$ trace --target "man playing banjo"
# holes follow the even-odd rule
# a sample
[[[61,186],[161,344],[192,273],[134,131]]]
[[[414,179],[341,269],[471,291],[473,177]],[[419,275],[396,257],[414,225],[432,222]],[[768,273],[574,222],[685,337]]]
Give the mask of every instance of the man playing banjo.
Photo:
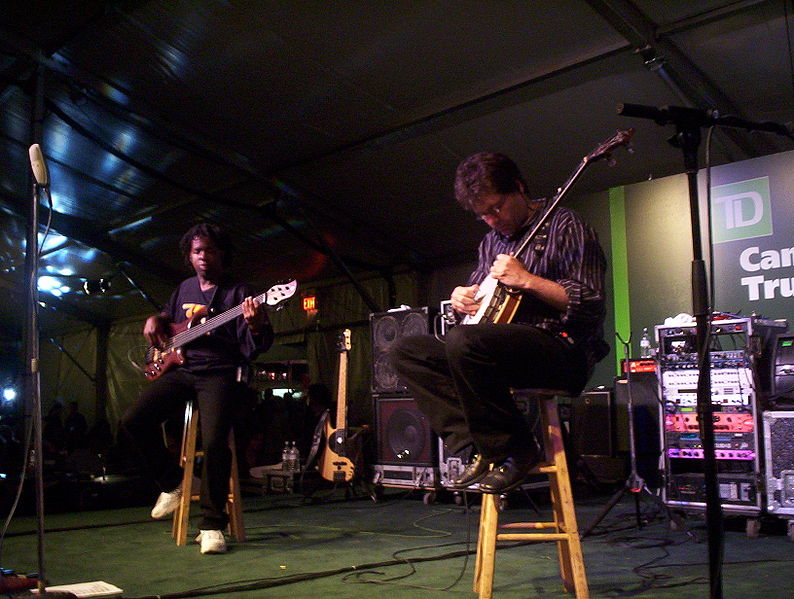
[[[391,359],[401,379],[451,453],[473,447],[472,460],[450,487],[462,489],[478,482],[481,492],[501,494],[519,485],[541,457],[537,444],[511,395],[510,388],[553,388],[579,394],[591,375],[595,364],[610,351],[603,338],[605,258],[595,231],[570,209],[557,207],[546,217],[549,200],[531,200],[526,182],[513,160],[499,153],[478,153],[464,160],[457,169],[454,187],[456,200],[491,228],[480,243],[478,265],[465,286],[456,286],[451,295],[451,305],[464,322],[451,328],[443,339],[428,335],[401,338],[392,350]],[[507,321],[487,316],[481,305],[493,299],[482,292],[493,289],[492,282],[511,301],[520,300]],[[514,253],[537,227],[537,233],[519,256]]]

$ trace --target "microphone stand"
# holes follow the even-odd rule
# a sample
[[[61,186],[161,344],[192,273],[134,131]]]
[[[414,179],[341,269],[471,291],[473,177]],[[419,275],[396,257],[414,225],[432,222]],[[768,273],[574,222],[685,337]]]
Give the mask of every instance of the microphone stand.
[[[38,307],[38,278],[39,246],[38,236],[39,222],[39,191],[47,188],[49,182],[45,164],[33,164],[33,158],[31,164],[35,175],[32,186],[32,199],[29,214],[25,253],[26,310],[25,395],[30,398],[33,430],[33,450],[31,457],[34,466],[35,486],[35,497],[37,520],[38,596],[45,599],[66,598],[77,598],[73,593],[59,591],[46,591],[46,578],[44,554],[44,508],[42,416],[40,374],[40,349]],[[40,67],[36,79],[32,126],[34,139],[40,139],[42,131],[44,82],[44,77]]]
[[[669,124],[675,125],[676,133],[668,142],[682,151],[688,182],[693,253],[691,272],[693,312],[695,316],[698,365],[697,408],[703,452],[708,543],[710,599],[722,599],[722,557],[724,538],[722,523],[722,510],[718,488],[709,361],[707,342],[711,311],[709,305],[708,283],[702,248],[697,179],[698,169],[698,149],[701,139],[701,128],[711,126],[734,127],[754,131],[763,131],[783,135],[794,140],[790,131],[782,125],[770,122],[756,123],[730,116],[720,116],[717,111],[675,106],[654,107],[634,104],[619,104],[617,108],[618,115],[649,119],[661,126]]]
[[[624,360],[626,372],[627,407],[629,444],[630,472],[623,486],[616,491],[592,523],[579,536],[583,538],[589,535],[618,502],[622,499],[626,492],[630,492],[634,495],[636,524],[640,530],[643,526],[640,507],[640,497],[643,492],[653,499],[660,507],[664,508],[670,518],[680,527],[682,523],[672,514],[662,502],[660,498],[649,489],[645,481],[639,474],[637,470],[636,442],[632,386],[632,375],[630,361],[630,353],[631,333],[628,340],[624,340],[616,331],[616,336],[624,347]]]

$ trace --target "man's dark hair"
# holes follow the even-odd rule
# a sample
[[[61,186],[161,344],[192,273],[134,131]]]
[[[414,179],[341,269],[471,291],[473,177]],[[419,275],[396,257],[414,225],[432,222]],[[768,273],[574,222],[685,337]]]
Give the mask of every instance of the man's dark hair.
[[[503,154],[490,152],[482,152],[471,155],[461,162],[456,171],[454,186],[455,198],[466,210],[472,210],[482,195],[491,193],[506,194],[527,190],[527,185],[518,167],[513,160]]]
[[[223,229],[217,225],[206,223],[199,223],[190,228],[181,238],[179,244],[186,266],[191,267],[190,256],[193,239],[203,237],[210,239],[223,252],[222,263],[225,268],[229,267],[232,261],[233,247],[230,235]]]

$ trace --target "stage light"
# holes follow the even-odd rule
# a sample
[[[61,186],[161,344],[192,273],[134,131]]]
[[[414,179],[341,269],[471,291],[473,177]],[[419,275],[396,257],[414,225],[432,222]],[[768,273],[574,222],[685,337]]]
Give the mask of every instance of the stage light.
[[[89,295],[107,292],[110,288],[111,284],[109,279],[99,278],[101,279],[86,280],[83,284],[83,289],[86,295]]]
[[[39,276],[38,283],[38,289],[41,291],[51,291],[54,289],[59,289],[62,284],[58,278],[49,275]]]
[[[15,400],[17,396],[17,391],[13,388],[8,387],[3,390],[3,399],[7,402],[11,402]]]

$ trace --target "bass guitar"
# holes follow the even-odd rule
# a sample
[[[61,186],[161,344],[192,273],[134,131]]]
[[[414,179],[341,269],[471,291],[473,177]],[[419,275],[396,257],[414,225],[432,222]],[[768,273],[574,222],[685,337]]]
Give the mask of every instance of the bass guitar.
[[[221,326],[242,314],[242,304],[207,319],[206,313],[198,312],[186,321],[178,324],[169,324],[171,336],[161,347],[150,346],[146,352],[146,364],[142,369],[145,376],[149,381],[154,381],[174,367],[183,364],[185,360],[182,350],[183,346]],[[272,308],[278,309],[290,298],[295,294],[297,287],[297,281],[293,279],[278,283],[254,298],[262,304]]]
[[[351,481],[354,476],[356,468],[349,450],[347,424],[347,407],[346,403],[347,387],[347,363],[348,353],[351,348],[351,332],[348,328],[341,333],[338,343],[339,363],[337,398],[336,427],[332,426],[329,417],[325,423],[324,436],[326,443],[320,459],[319,468],[322,478],[335,483]]]
[[[475,297],[475,302],[480,304],[478,311],[474,314],[465,316],[460,324],[495,323],[509,323],[515,314],[522,298],[521,290],[509,288],[495,278],[489,275],[480,282],[478,291]],[[634,133],[634,129],[617,130],[617,133],[597,146],[594,150],[584,157],[564,185],[560,188],[547,209],[538,222],[524,238],[519,246],[513,253],[513,257],[519,257],[547,222],[553,211],[587,167],[592,163],[602,158],[610,158],[612,150],[622,145],[627,145]]]

